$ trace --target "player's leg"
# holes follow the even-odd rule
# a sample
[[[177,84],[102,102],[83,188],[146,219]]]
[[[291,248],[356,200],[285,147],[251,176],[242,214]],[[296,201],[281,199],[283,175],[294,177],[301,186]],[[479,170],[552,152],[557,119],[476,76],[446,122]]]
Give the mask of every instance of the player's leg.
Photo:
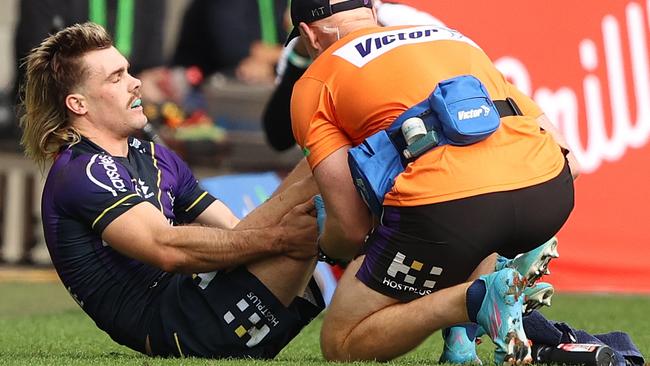
[[[301,261],[282,256],[276,256],[232,270],[198,274],[192,278],[179,275],[175,278],[175,284],[167,287],[165,291],[166,300],[162,301],[159,312],[154,318],[148,339],[150,354],[168,356],[237,357],[270,358],[274,356],[312,319],[322,310],[323,304],[315,305],[296,297],[305,292],[315,265],[314,259]],[[239,222],[236,229],[242,229],[277,224],[286,213],[297,205],[313,197],[317,192],[316,184],[305,169],[296,168],[272,197]]]
[[[287,257],[273,257],[266,260],[260,261],[247,265],[248,271],[254,275],[287,307],[293,301],[295,297],[303,295],[311,278],[316,265],[316,260],[302,261],[295,260]]]
[[[272,197],[283,191],[289,186],[296,182],[309,177],[312,175],[311,169],[305,158],[302,158],[292,170],[282,181],[280,185],[272,195]]]
[[[298,297],[288,306],[280,302],[277,297],[257,278],[241,266],[231,271],[220,271],[195,275],[174,275],[169,284],[163,289],[156,306],[152,306],[153,315],[148,330],[149,355],[172,357],[233,358],[272,358],[298,334],[303,327],[322,311],[323,303],[316,305]]]
[[[308,283],[311,278],[316,263],[316,259],[298,260],[283,256],[274,256],[250,263],[246,266],[249,272],[256,276],[283,304],[287,305],[291,304],[295,297],[303,294]],[[286,178],[270,199],[261,205],[248,215],[237,225],[236,229],[241,229],[277,224],[286,213],[297,205],[313,197],[318,191],[310,171],[302,160],[297,166]]]

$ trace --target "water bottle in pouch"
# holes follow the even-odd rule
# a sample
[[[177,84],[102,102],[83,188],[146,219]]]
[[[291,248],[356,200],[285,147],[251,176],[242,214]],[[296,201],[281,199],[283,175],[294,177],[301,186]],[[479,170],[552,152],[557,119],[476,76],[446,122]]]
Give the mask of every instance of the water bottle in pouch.
[[[407,144],[407,148],[402,152],[405,158],[408,159],[416,158],[434,147],[438,145],[438,138],[435,131],[427,131],[424,121],[420,118],[416,117],[411,117],[402,123],[401,130]]]

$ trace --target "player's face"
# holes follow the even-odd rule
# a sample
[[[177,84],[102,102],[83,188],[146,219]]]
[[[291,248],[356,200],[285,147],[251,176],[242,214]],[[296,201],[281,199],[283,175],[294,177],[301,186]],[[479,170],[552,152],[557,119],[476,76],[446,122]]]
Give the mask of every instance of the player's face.
[[[88,103],[88,111],[87,118],[97,127],[120,137],[125,137],[144,127],[147,121],[141,105],[141,81],[128,73],[129,62],[113,47],[105,49],[92,51],[83,56],[84,61],[88,68],[88,79],[82,84],[83,93]]]

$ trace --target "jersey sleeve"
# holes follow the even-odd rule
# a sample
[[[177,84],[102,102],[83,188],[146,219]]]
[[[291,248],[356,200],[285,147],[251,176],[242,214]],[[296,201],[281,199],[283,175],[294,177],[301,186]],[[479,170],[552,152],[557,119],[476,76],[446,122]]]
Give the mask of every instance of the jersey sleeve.
[[[176,153],[161,146],[156,146],[164,157],[175,170],[176,179],[175,198],[173,208],[175,217],[177,223],[191,223],[211,204],[215,201],[215,198],[201,187],[188,166]]]
[[[136,192],[127,169],[116,161],[112,157],[101,154],[88,155],[78,157],[69,163],[57,176],[57,181],[55,185],[55,201],[62,211],[66,212],[76,219],[87,224],[96,232],[101,234],[108,224],[125,212],[136,205],[144,201]]]
[[[331,94],[325,84],[313,78],[303,77],[298,81],[294,87],[291,104],[291,113],[293,133],[296,141],[301,147],[312,169],[332,153],[344,146],[353,144],[350,139],[336,123],[335,112]]]

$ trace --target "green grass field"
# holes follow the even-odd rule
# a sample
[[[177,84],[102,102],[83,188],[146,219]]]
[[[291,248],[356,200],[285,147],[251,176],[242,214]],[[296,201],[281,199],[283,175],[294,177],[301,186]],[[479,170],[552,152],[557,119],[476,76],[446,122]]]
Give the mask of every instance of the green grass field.
[[[0,283],[0,365],[262,365],[326,365],[319,352],[318,333],[321,320],[317,319],[298,336],[274,361],[174,359],[170,360],[148,358],[116,344],[106,335],[95,327],[94,323],[80,310],[59,283],[36,284],[28,283]],[[567,322],[575,327],[596,333],[617,330],[628,332],[644,355],[650,356],[650,297],[590,295],[573,295],[559,293],[553,299],[553,307],[542,310],[548,318]],[[388,365],[427,365],[436,363],[441,351],[442,341],[439,333],[435,333],[420,347]],[[491,358],[493,347],[488,339],[484,337],[484,343],[479,346],[479,355],[484,361]],[[361,365],[374,365],[379,363],[354,363]]]

